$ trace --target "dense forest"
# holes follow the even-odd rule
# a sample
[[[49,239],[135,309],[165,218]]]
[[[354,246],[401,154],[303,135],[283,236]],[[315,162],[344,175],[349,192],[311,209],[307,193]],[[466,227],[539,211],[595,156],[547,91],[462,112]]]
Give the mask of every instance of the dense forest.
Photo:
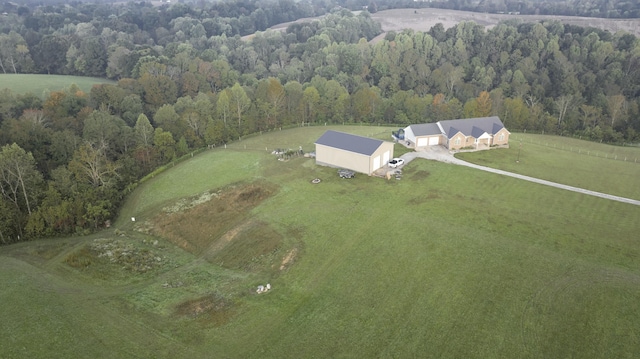
[[[0,70],[4,73],[40,73],[97,76],[118,80],[116,85],[96,85],[87,94],[74,86],[41,96],[0,90],[0,244],[49,236],[83,233],[102,228],[116,215],[121,200],[141,178],[159,167],[195,150],[220,145],[252,133],[301,124],[347,123],[405,124],[431,122],[455,118],[498,115],[511,131],[538,131],[613,143],[637,143],[640,139],[640,43],[634,35],[564,25],[558,22],[524,23],[517,21],[503,23],[487,31],[476,23],[464,22],[448,30],[439,24],[426,33],[410,31],[387,33],[382,40],[369,42],[382,32],[366,11],[355,14],[332,3],[297,2],[282,0],[271,2],[222,2],[197,7],[181,4],[154,6],[145,2],[116,5],[75,4],[62,6],[18,7],[0,18]],[[320,20],[293,23],[284,31],[268,31],[241,38],[279,22],[323,14]]]

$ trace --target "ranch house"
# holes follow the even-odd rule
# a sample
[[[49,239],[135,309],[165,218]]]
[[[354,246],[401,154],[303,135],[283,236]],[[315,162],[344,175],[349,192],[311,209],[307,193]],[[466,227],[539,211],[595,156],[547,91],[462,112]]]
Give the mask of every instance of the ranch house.
[[[370,175],[375,171],[387,164],[393,156],[394,143],[336,131],[328,130],[315,142],[316,148],[316,163],[322,165],[346,169]]]
[[[410,145],[417,149],[429,146],[441,145],[451,150],[458,150],[464,148],[484,149],[493,146],[507,146],[510,133],[504,126],[500,119],[496,116],[491,117],[473,118],[440,121],[436,123],[431,123],[411,125],[404,129],[404,140],[408,141]]]

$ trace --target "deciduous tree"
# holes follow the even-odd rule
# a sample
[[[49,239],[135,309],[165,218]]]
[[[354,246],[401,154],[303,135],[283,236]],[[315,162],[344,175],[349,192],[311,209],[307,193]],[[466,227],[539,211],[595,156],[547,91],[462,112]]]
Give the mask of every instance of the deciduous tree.
[[[75,176],[78,181],[87,183],[94,187],[109,187],[115,185],[115,180],[119,177],[118,170],[119,166],[114,162],[109,160],[106,154],[107,150],[107,145],[103,142],[93,143],[89,142],[85,142],[76,151],[73,158],[69,164],[69,169]]]
[[[230,94],[230,102],[233,108],[234,114],[238,122],[238,127],[240,131],[242,127],[242,117],[244,113],[251,105],[251,101],[246,92],[237,81],[231,89]]]
[[[32,155],[14,143],[15,144],[3,146],[0,151],[0,192],[5,199],[13,203],[15,207],[31,215],[32,207],[35,205],[40,184],[42,183],[42,175],[36,170],[35,161]]]

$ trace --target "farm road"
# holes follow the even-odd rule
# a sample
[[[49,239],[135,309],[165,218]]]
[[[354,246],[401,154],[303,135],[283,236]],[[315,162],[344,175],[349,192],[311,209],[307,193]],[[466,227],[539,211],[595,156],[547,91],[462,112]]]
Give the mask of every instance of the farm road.
[[[435,146],[435,148],[426,149],[421,151],[407,153],[401,156],[407,163],[416,158],[423,158],[448,163],[465,166],[481,170],[511,177],[553,187],[611,200],[640,206],[640,201],[628,198],[608,194],[580,188],[545,180],[510,172],[474,164],[455,158],[452,153],[440,146]]]

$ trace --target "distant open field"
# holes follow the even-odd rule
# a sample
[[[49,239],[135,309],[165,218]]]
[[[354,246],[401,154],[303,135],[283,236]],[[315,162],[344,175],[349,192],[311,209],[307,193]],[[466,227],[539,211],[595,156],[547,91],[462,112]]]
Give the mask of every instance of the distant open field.
[[[514,15],[481,13],[431,8],[423,9],[397,9],[378,11],[370,16],[381,24],[383,33],[371,41],[376,42],[383,38],[387,31],[401,31],[405,29],[412,29],[416,31],[426,32],[438,23],[442,23],[445,29],[452,27],[463,21],[472,21],[489,29],[493,27],[502,21],[515,19],[525,22],[536,22],[544,20],[556,20],[564,23],[588,27],[593,27],[612,32],[625,31],[640,37],[640,19],[613,19],[544,15]],[[274,25],[269,29],[284,31],[292,22]],[[304,18],[294,22],[310,21],[318,18]],[[252,38],[252,34],[244,38]]]
[[[79,88],[88,93],[94,84],[111,83],[115,83],[114,81],[100,78],[85,77],[79,76],[55,75],[29,74],[0,74],[0,90],[7,88],[11,90],[13,94],[22,94],[30,92],[38,96],[43,97],[48,93],[54,91],[58,91],[69,87],[75,83]]]
[[[60,238],[0,247],[1,358],[306,358],[310,357],[557,358],[635,358],[640,349],[640,244],[637,240],[640,207],[579,194],[464,167],[419,159],[406,164],[400,181],[358,175],[353,179],[339,179],[335,169],[315,165],[314,159],[301,157],[279,162],[270,152],[276,148],[313,150],[313,142],[329,128],[388,140],[391,129],[380,127],[339,126],[298,128],[253,136],[223,148],[206,151],[142,183],[132,192],[113,227],[89,237]],[[512,134],[512,148],[465,154],[466,160],[597,190],[610,189],[620,195],[637,196],[640,165],[608,156],[640,157],[640,150],[547,136]],[[258,295],[255,287],[270,283],[272,290]]]
[[[586,27],[593,27],[612,32],[625,31],[640,37],[640,19],[613,19],[544,15],[515,15],[480,13],[430,8],[424,9],[397,9],[380,11],[372,14],[372,18],[380,22],[384,31],[400,31],[408,28],[425,32],[438,23],[442,23],[445,28],[450,28],[462,21],[472,21],[488,29],[502,21],[515,19],[525,22],[536,22],[544,20],[556,20],[564,23]]]

